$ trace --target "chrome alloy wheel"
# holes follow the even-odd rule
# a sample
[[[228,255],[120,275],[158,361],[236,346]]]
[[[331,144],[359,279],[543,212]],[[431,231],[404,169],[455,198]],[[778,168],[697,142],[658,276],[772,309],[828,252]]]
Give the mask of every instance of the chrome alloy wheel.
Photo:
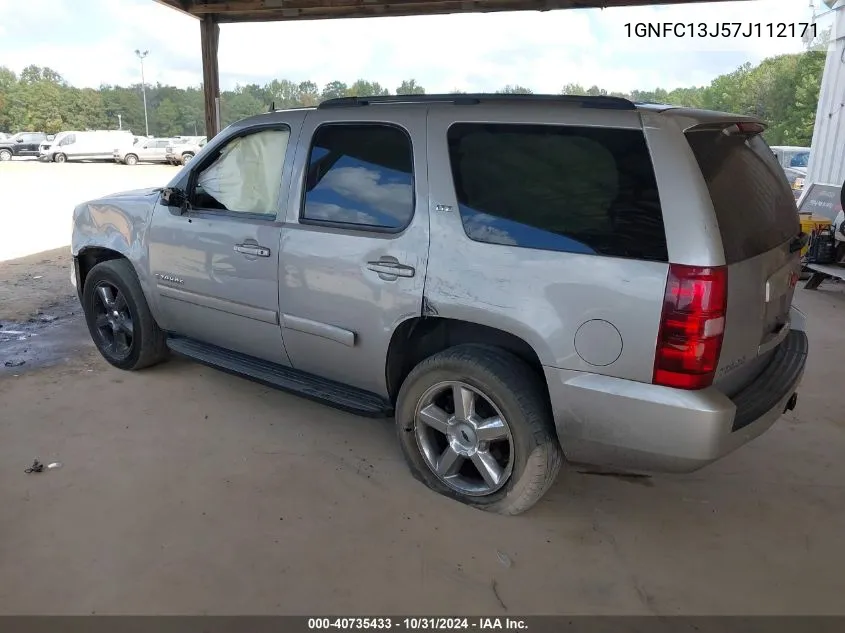
[[[514,450],[512,437],[507,421],[492,401],[479,390],[462,381],[445,381],[433,385],[420,398],[414,414],[415,435],[418,447],[428,467],[444,484],[460,493],[472,496],[486,496],[499,490],[507,481],[513,469]]]

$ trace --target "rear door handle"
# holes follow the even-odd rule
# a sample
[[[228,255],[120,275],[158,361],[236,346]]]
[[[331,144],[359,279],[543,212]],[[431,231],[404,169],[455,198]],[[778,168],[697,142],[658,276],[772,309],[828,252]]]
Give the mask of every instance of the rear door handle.
[[[234,247],[234,251],[242,254],[260,257],[269,257],[271,253],[269,248],[253,244],[236,244]]]
[[[415,271],[414,267],[400,263],[394,258],[383,258],[376,261],[371,261],[367,263],[367,268],[372,271],[378,273],[379,277],[384,280],[394,280],[400,277],[409,278],[415,276]]]

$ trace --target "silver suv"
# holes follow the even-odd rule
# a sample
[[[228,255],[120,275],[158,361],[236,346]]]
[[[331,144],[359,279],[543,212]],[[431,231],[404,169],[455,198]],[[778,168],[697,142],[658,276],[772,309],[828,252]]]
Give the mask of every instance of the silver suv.
[[[394,416],[400,445],[413,474],[433,490],[486,510],[515,515],[531,507],[553,483],[563,459],[634,471],[688,472],[700,468],[762,433],[795,404],[808,350],[802,314],[791,305],[804,241],[790,188],[755,119],[716,112],[638,105],[616,98],[501,95],[419,96],[328,100],[316,108],[271,112],[235,123],[213,139],[165,188],[119,194],[79,205],[74,212],[75,281],[92,337],[106,360],[121,369],[140,369],[163,360],[168,351],[362,415]]]

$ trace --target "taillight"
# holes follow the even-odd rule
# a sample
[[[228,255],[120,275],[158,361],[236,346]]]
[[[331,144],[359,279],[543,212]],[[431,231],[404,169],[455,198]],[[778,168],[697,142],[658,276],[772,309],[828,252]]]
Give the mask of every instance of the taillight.
[[[671,264],[667,281],[660,327],[657,342],[653,380],[654,384],[684,389],[700,389],[712,385],[720,355],[724,331],[727,301],[727,269],[723,267],[699,267]]]

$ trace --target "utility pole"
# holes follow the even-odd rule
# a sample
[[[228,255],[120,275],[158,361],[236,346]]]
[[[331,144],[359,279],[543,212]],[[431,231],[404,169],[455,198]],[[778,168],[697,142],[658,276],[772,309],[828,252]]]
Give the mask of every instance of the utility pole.
[[[117,114],[117,116],[119,120],[119,130],[122,130],[122,116],[121,114]]]
[[[144,60],[149,53],[148,49],[142,52],[136,48],[135,53],[138,58],[139,58],[141,66],[142,90],[144,110],[145,124],[146,136],[149,136],[149,130],[145,89],[144,66]]]

